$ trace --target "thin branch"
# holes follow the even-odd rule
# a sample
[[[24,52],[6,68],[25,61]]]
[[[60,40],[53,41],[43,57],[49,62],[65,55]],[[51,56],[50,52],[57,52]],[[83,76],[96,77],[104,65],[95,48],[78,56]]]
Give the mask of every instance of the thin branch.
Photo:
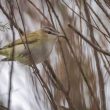
[[[96,27],[88,22],[86,19],[77,13],[70,7],[69,6],[64,0],[61,1],[74,13],[81,18],[88,24],[90,25],[97,30],[102,33],[102,34],[108,36],[106,37],[110,37],[110,36],[109,36]],[[80,12],[81,14],[81,11]]]
[[[48,23],[50,23],[50,22],[47,17],[43,14],[39,8],[37,8],[37,6],[30,0],[28,0],[29,3],[41,14]]]
[[[8,106],[7,110],[11,110],[11,99],[12,85],[13,71],[14,63],[13,65],[14,58],[15,48],[14,44],[15,46],[15,34],[13,26],[13,23],[11,19],[10,24],[10,26],[12,31],[13,39],[13,47],[11,55],[12,62],[11,65],[10,73],[9,82],[9,87],[8,100]],[[10,16],[12,20],[13,18],[13,14],[14,16],[13,9],[12,1],[8,1],[10,8]]]
[[[97,18],[107,33],[108,33],[110,39],[110,33],[102,21],[92,8],[87,2],[86,3],[89,7],[93,13]]]
[[[71,52],[73,56],[74,58],[75,56],[75,60],[80,71],[84,79],[84,81],[85,81],[90,92],[93,97],[93,98],[96,103],[98,110],[100,110],[99,107],[97,100],[95,96],[89,83],[88,82],[88,81],[81,66],[79,61],[78,61],[77,57],[74,52],[72,47],[71,46],[71,45],[67,37],[66,38],[66,34],[62,26],[58,16],[57,15],[52,5],[49,0],[47,0],[49,3],[50,7],[51,7],[54,14],[57,19],[58,22],[60,27],[61,27],[62,30],[65,36],[64,39],[66,40],[67,44],[68,45]],[[68,96],[69,99],[67,99],[70,109],[73,109],[74,108],[70,99]]]
[[[22,34],[23,34],[23,32],[20,28],[14,21],[14,20],[11,19],[11,18],[6,11],[1,4],[0,2],[0,7],[1,11],[2,11],[9,21],[11,21],[15,28]]]
[[[96,63],[97,70],[98,74],[99,82],[100,96],[101,100],[101,110],[106,110],[106,100],[104,88],[104,80],[103,75],[100,64],[100,60],[98,54],[98,53],[94,48],[94,55]],[[84,8],[86,17],[89,23],[90,22],[91,24],[90,12],[88,6],[87,8],[86,0],[84,0]],[[90,37],[92,42],[93,42],[95,46],[96,44],[94,34],[93,27],[90,25],[88,25],[88,27],[90,31],[90,36],[92,37]]]
[[[30,50],[28,44],[26,46],[28,50],[30,59],[31,59],[32,63],[32,67],[34,71],[34,73],[38,79],[42,87],[50,102],[53,106],[55,110],[57,110],[57,105],[56,105],[51,92],[50,91],[48,87],[42,78],[39,72],[39,71],[36,66],[33,58]],[[25,32],[25,28],[23,20],[21,11],[19,7],[18,2],[17,3],[17,5],[19,9],[19,11],[21,18],[24,30]],[[27,39],[26,32],[25,33],[25,37],[27,41]],[[16,1],[17,1],[17,0],[16,0]]]
[[[72,104],[72,109],[73,110],[77,110],[76,106],[74,105],[73,105],[69,96],[68,91],[66,91],[61,82],[57,77],[54,72],[54,71],[48,61],[45,61],[45,64],[50,72],[53,78],[56,82],[62,92],[65,96],[66,99],[69,104]],[[70,105],[70,107],[71,107],[71,106]]]
[[[69,27],[79,35],[79,37],[80,37],[85,41],[94,49],[108,56],[110,56],[110,52],[107,52],[98,47],[91,42],[83,35],[81,35],[83,34],[79,32],[81,31],[79,31],[74,27],[70,24],[68,24],[68,28]]]
[[[110,20],[110,16],[107,11],[106,11],[104,7],[100,1],[101,0],[95,0],[95,1],[100,8],[104,13],[109,20]]]

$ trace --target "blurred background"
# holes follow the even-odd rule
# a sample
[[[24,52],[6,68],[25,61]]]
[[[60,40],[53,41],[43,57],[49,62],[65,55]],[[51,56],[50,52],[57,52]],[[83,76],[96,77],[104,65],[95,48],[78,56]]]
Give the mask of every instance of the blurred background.
[[[52,26],[66,36],[63,38],[59,38],[52,51],[52,52],[47,61],[38,64],[33,68],[22,64],[16,61],[12,62],[0,62],[0,110],[38,110],[109,110],[110,108],[110,59],[110,1],[108,0],[0,0],[0,48],[13,41],[13,38],[17,39],[21,38],[19,36],[25,33],[29,33],[35,31],[39,29],[43,26]],[[4,56],[1,56],[0,59],[4,58]],[[37,69],[39,71],[32,72]],[[13,32],[16,34],[13,36]]]

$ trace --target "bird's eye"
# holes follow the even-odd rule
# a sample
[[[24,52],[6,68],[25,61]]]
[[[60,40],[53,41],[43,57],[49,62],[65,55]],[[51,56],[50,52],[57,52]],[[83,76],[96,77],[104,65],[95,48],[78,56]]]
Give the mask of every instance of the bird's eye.
[[[48,34],[51,34],[51,31],[48,31]]]

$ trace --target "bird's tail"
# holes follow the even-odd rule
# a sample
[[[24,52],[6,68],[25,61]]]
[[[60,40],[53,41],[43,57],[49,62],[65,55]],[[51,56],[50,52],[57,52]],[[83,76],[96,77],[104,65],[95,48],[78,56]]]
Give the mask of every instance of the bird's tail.
[[[11,49],[12,48],[0,48],[0,55],[8,57],[10,55]]]
[[[11,53],[12,55],[11,51],[12,53],[12,48],[0,48],[0,54],[1,56],[5,56],[6,58],[1,59],[0,61],[11,61]]]

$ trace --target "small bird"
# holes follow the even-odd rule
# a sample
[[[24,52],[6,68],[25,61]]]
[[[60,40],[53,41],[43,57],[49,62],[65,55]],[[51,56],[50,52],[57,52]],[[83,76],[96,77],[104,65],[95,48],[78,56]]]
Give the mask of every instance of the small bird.
[[[32,63],[30,58],[29,51],[30,49],[31,55],[33,59],[36,64],[40,63],[47,59],[51,52],[54,45],[57,40],[58,37],[56,36],[60,36],[60,33],[51,27],[44,27],[39,30],[28,34],[26,34],[26,39],[25,36],[22,36],[22,39],[15,40],[15,41],[14,45],[12,44],[14,43],[10,43],[2,48],[0,48],[0,55],[6,56],[7,57],[1,60],[4,61],[11,61],[13,60],[12,55],[13,47],[14,46],[14,61],[19,61],[19,62],[24,64],[27,65],[31,65]],[[28,45],[29,49],[29,50],[26,48]]]

